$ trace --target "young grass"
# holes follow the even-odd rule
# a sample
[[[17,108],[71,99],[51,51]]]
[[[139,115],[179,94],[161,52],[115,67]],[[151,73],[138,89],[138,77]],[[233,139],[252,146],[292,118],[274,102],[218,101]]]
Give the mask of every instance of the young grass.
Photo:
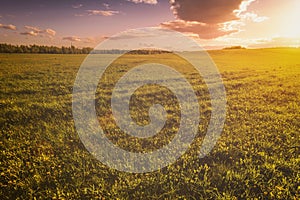
[[[76,132],[72,115],[72,90],[78,69],[86,55],[44,55],[22,54],[0,54],[0,173],[0,199],[52,198],[57,199],[205,199],[246,199],[250,198],[267,199],[299,199],[300,165],[299,151],[300,109],[300,49],[268,49],[250,50],[240,49],[213,51],[209,52],[222,74],[227,94],[227,117],[222,135],[211,153],[203,159],[198,158],[199,149],[210,114],[210,106],[206,88],[194,71],[182,63],[177,63],[179,68],[192,84],[199,98],[202,122],[199,126],[199,134],[189,150],[175,163],[156,172],[143,174],[131,174],[110,169],[98,161],[85,149]],[[131,111],[133,119],[142,124],[148,124],[147,108],[154,102],[161,101],[169,112],[168,120],[172,120],[167,129],[151,141],[138,141],[132,137],[132,142],[118,129],[109,115],[109,109],[102,106],[107,104],[114,83],[106,82],[103,87],[100,80],[96,99],[99,122],[103,124],[109,138],[115,143],[129,150],[150,151],[166,144],[176,134],[178,119],[178,108],[176,101],[166,89],[153,86],[139,90],[133,98]],[[129,55],[116,64],[121,67],[117,71],[112,66],[111,80],[125,72],[129,65],[135,65],[148,58],[144,55],[143,59],[137,55]],[[168,55],[155,55],[155,58],[170,65],[176,64]],[[148,92],[162,90],[167,96],[156,95],[157,99]],[[102,117],[103,111],[108,112]]]

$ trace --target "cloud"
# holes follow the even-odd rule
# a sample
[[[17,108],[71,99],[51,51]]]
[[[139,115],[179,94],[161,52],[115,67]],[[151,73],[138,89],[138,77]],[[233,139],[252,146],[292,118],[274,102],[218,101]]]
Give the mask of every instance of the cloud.
[[[240,4],[239,9],[235,10],[234,11],[235,15],[240,19],[244,20],[248,20],[259,23],[260,22],[264,21],[268,19],[268,17],[263,16],[259,16],[255,13],[251,12],[248,12],[247,10],[251,3],[255,2],[257,0],[245,0]]]
[[[126,1],[132,2],[138,4],[138,3],[142,3],[154,5],[158,3],[157,0],[128,0]]]
[[[76,14],[73,16],[78,17],[83,17],[85,15],[83,14]]]
[[[191,35],[195,38],[197,36],[203,39],[211,39],[219,37],[230,34],[237,31],[233,30],[224,30],[220,24],[207,24],[195,21],[194,21],[174,20],[176,21],[171,21],[162,23],[159,25],[163,28],[171,29],[177,31],[181,32],[186,33],[189,35]]]
[[[120,35],[113,36],[109,37],[104,37],[105,39],[116,40],[129,40],[133,39],[142,38],[154,37],[157,35],[155,34],[150,32],[146,32],[141,29],[142,30],[136,29],[138,30],[132,30],[129,32],[125,32]]]
[[[80,42],[80,44],[82,44],[97,45],[99,42],[99,38],[97,37],[86,37],[70,36],[65,36],[67,37],[63,37],[62,40],[65,40],[73,42]],[[100,38],[101,41],[105,38],[101,37]]]
[[[245,22],[238,20],[233,20],[235,21],[231,21],[223,23],[221,29],[220,27],[220,31],[224,31],[231,32],[229,31],[239,32],[241,31],[240,28],[245,25]]]
[[[94,38],[90,37],[85,37],[87,38],[82,38],[82,42],[87,43],[92,43],[96,42]]]
[[[258,16],[257,14],[250,12],[248,12],[240,16],[241,19],[247,20],[259,23],[260,22],[262,22],[268,19],[268,17],[262,16]]]
[[[233,30],[239,30],[241,31],[243,26],[245,26],[247,22],[251,22],[258,23],[262,22],[270,18],[266,17],[267,16],[258,16],[256,13],[248,11],[248,7],[249,7],[251,3],[255,2],[257,0],[244,0],[240,5],[239,7],[240,8],[233,11],[235,14],[239,19],[237,20],[229,21],[224,23],[224,25],[223,29],[228,31]]]
[[[17,27],[16,26],[11,24],[7,25],[3,24],[0,24],[0,28],[2,28],[10,30],[17,30]]]
[[[63,40],[66,40],[74,42],[80,42],[81,40],[79,37],[75,36],[69,36],[67,37],[63,37]]]
[[[106,3],[101,4],[107,9],[111,8],[110,7],[110,5]]]
[[[55,36],[56,35],[56,31],[52,29],[49,29],[49,28],[44,31],[44,32],[51,36]]]
[[[215,24],[238,19],[233,12],[234,10],[238,9],[240,4],[241,4],[242,0],[171,0],[171,5],[172,5],[171,9],[176,17],[179,19],[187,21],[196,21],[204,23]]]
[[[36,36],[39,34],[33,31],[25,31],[27,32],[22,32],[19,34],[23,35]]]
[[[73,7],[71,8],[77,9],[82,7],[84,5],[82,4],[76,4],[71,6]]]
[[[112,10],[108,10],[110,7],[110,5],[106,3],[101,4],[104,6],[106,10],[87,10],[85,11],[89,14],[88,15],[98,15],[107,17],[115,15],[121,13],[118,11]],[[86,14],[80,13],[82,14],[76,14],[73,16],[80,17],[86,16]]]
[[[244,12],[246,12],[251,3],[255,2],[257,0],[243,0],[239,6],[239,9],[234,10],[234,13],[238,16],[239,16]]]
[[[23,27],[28,31],[22,32],[19,34],[23,35],[38,36],[38,35],[42,36],[46,36],[53,37],[56,35],[56,31],[52,29],[48,28],[44,30],[40,29],[39,27],[31,26],[30,26],[27,25]]]
[[[245,25],[247,21],[257,22],[261,22],[267,19],[266,17],[261,17],[256,14],[252,12],[247,11],[250,4],[257,0],[170,0],[171,5],[171,9],[177,20],[161,23],[160,25],[161,27],[170,29],[186,33],[192,34],[196,34],[202,39],[212,39],[227,35],[241,31],[241,27]]]
[[[86,11],[90,14],[88,15],[95,15],[108,16],[112,16],[119,13],[119,11],[107,10],[88,10]]]
[[[199,38],[204,39],[212,39],[216,38],[236,32],[238,32],[238,29],[234,29],[235,27],[226,23],[238,20],[240,19],[234,11],[238,10],[243,0],[170,0],[171,5],[171,9],[177,20],[161,23],[160,25],[161,27],[187,33],[195,38],[197,34]]]
[[[275,38],[267,39],[258,39],[252,44],[248,46],[251,48],[259,48],[266,47],[264,48],[273,47],[300,47],[300,36],[299,38],[295,38],[279,37],[273,37]]]
[[[37,32],[35,33],[40,33],[41,31],[42,30],[37,27],[29,26],[25,25],[27,26],[24,26],[24,28],[30,31]]]

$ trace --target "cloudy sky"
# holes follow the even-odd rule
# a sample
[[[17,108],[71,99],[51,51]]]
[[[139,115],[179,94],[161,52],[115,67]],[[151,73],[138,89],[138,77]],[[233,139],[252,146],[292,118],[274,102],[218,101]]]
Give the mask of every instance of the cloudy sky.
[[[93,47],[106,38],[123,31],[130,29],[148,27],[162,27],[178,31],[186,34],[198,41],[201,45],[208,49],[227,46],[240,45],[252,48],[279,46],[300,46],[300,28],[299,24],[300,16],[300,0],[181,0],[70,0],[66,1],[54,0],[10,0],[1,2],[0,11],[0,43],[54,45],[59,46],[72,44],[79,47],[87,46]]]

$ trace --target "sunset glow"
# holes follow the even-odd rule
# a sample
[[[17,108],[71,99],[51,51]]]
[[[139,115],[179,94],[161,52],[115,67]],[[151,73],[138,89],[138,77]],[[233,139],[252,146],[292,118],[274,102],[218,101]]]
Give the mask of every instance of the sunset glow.
[[[209,1],[165,0],[117,0],[113,1],[105,0],[92,1],[82,0],[74,0],[61,2],[32,0],[24,1],[13,0],[2,3],[0,10],[0,43],[23,44],[35,44],[59,46],[72,44],[79,47],[93,47],[106,38],[123,31],[130,29],[148,27],[162,27],[178,31],[191,36],[207,49],[222,48],[226,46],[240,45],[251,48],[286,46],[299,46],[300,30],[299,22],[300,16],[300,1],[296,0],[283,1],[279,0],[230,0],[226,1],[216,0]]]
[[[282,21],[281,22],[283,25],[282,31],[282,35],[293,38],[295,37],[299,37],[300,35],[300,28],[299,24],[300,14],[300,1],[294,1],[289,9],[286,9],[282,17]]]

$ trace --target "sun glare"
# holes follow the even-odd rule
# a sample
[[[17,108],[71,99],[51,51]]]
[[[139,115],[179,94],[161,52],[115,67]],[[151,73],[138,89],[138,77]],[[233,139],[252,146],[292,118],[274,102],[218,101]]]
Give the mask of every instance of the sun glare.
[[[290,9],[287,10],[284,14],[283,19],[281,23],[283,24],[282,29],[281,31],[284,36],[292,38],[300,38],[300,28],[299,24],[300,14],[300,1],[296,0],[291,5]]]

